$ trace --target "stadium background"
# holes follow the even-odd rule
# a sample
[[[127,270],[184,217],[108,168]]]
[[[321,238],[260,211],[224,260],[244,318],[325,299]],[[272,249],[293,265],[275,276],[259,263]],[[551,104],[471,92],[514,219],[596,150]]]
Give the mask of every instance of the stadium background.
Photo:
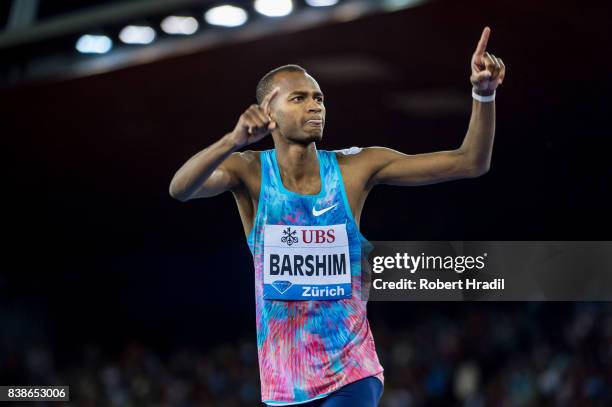
[[[371,240],[605,240],[610,238],[609,75],[610,6],[604,2],[488,2],[478,0],[425,2],[393,11],[348,12],[320,24],[285,26],[264,34],[235,36],[231,41],[210,43],[158,59],[141,52],[144,46],[116,50],[136,53],[145,62],[84,73],[73,67],[83,56],[64,58],[67,68],[38,77],[25,67],[54,65],[53,55],[65,55],[80,32],[21,44],[2,45],[2,85],[0,96],[4,185],[4,260],[0,277],[0,384],[71,384],[74,406],[258,406],[259,386],[256,356],[252,262],[231,194],[183,203],[170,199],[167,185],[183,161],[230,131],[244,108],[253,102],[256,81],[268,70],[286,63],[299,63],[316,77],[326,95],[328,118],[321,149],[382,145],[412,154],[458,147],[466,132],[470,110],[469,60],[485,24],[493,28],[488,49],[507,63],[508,75],[497,96],[497,130],[491,171],[481,178],[416,188],[377,187],[365,205],[360,229]],[[374,303],[369,304],[370,322],[387,378],[382,406],[612,406],[612,308],[609,303]],[[39,3],[39,20],[111,5],[112,1],[48,2]],[[205,0],[188,8],[199,20],[209,4]],[[116,33],[123,21],[93,29]],[[3,3],[1,24],[9,24],[9,2]],[[28,65],[37,52],[49,57]],[[251,148],[271,148],[270,139]]]

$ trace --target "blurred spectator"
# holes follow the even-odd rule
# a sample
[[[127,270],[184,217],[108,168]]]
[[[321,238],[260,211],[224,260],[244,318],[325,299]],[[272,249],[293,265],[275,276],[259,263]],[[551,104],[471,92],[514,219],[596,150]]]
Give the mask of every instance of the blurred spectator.
[[[406,330],[383,328],[374,333],[385,371],[386,381],[381,407],[454,406],[468,407],[553,406],[612,406],[612,304],[606,303],[517,303],[510,307],[488,304],[470,308],[451,318],[434,309],[420,313]],[[35,341],[22,341],[22,348],[10,332],[3,331],[0,337],[1,348],[0,369],[5,377],[20,377],[23,383],[52,385],[67,384],[71,386],[71,406],[93,407],[98,406],[139,407],[260,406],[257,354],[254,338],[222,344],[212,349],[177,348],[165,357],[138,343],[127,344],[121,354],[104,354],[102,344],[85,346],[80,351],[79,363],[62,365],[55,360],[52,349]],[[5,315],[13,326],[28,326],[28,322]]]

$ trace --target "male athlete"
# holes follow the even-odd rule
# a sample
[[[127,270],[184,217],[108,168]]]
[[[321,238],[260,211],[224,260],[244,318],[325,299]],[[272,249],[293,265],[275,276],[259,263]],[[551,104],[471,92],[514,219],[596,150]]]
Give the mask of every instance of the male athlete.
[[[487,172],[490,164],[495,126],[495,90],[505,77],[505,67],[502,60],[484,51],[491,31],[486,26],[471,60],[472,112],[468,130],[461,147],[455,150],[413,155],[408,155],[383,147],[352,148],[339,151],[318,150],[316,144],[321,141],[326,117],[324,97],[315,79],[299,66],[289,65],[278,68],[265,75],[257,86],[257,105],[251,105],[240,117],[234,130],[191,158],[177,171],[170,185],[170,195],[181,201],[214,196],[229,190],[234,195],[254,261],[257,334],[262,400],[270,406],[291,405],[337,407],[372,407],[377,405],[383,390],[383,369],[379,362],[366,315],[366,302],[361,299],[361,260],[371,247],[359,231],[359,221],[364,201],[373,187],[379,184],[411,186],[479,176]],[[259,140],[271,133],[275,148],[267,151],[236,151]]]

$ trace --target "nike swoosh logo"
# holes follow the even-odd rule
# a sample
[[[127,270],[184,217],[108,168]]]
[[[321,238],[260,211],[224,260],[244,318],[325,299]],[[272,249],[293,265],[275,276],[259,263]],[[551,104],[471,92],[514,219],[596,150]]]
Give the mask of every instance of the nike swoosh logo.
[[[315,217],[318,216],[319,216],[333,209],[337,206],[338,206],[338,202],[334,205],[321,210],[316,210],[314,206],[312,209],[312,213]]]

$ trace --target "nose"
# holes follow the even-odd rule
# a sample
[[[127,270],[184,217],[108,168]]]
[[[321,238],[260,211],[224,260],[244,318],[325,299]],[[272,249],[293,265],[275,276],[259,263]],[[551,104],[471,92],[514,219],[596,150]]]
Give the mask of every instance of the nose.
[[[312,99],[308,106],[308,112],[313,112],[318,113],[322,111],[322,109],[321,105],[317,102],[313,100]]]

